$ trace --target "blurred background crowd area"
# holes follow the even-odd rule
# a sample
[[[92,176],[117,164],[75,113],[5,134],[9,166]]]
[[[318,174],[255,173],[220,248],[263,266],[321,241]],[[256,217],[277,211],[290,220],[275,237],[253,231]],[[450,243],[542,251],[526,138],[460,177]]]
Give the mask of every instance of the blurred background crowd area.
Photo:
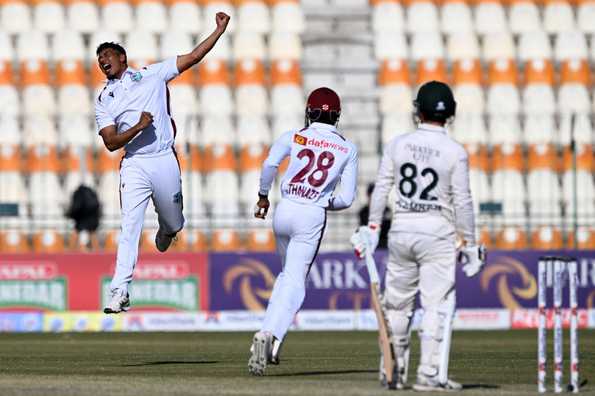
[[[349,250],[349,236],[360,222],[358,214],[367,203],[367,185],[373,182],[384,144],[394,136],[414,129],[411,101],[420,83],[434,79],[451,83],[458,103],[456,119],[448,132],[466,147],[470,155],[471,181],[481,238],[490,247],[506,249],[595,248],[594,129],[595,1],[453,0],[435,1],[293,0],[98,0],[0,0],[0,204],[0,251],[7,252],[89,250],[114,251],[119,230],[119,164],[122,152],[109,153],[103,146],[94,122],[94,99],[105,81],[96,64],[95,47],[103,41],[118,41],[126,47],[130,66],[138,67],[188,51],[214,29],[214,12],[225,11],[233,16],[228,31],[200,65],[169,83],[172,114],[178,129],[176,148],[182,168],[186,227],[173,249],[223,251],[247,250],[268,251],[275,249],[269,222],[251,218],[261,164],[273,139],[285,131],[304,126],[305,95],[317,86],[329,86],[339,93],[344,104],[339,129],[360,147],[360,184],[359,199],[349,211],[330,214],[322,250]],[[148,207],[141,249],[152,252],[157,223],[153,207]],[[273,201],[280,199],[277,185],[272,194]]]

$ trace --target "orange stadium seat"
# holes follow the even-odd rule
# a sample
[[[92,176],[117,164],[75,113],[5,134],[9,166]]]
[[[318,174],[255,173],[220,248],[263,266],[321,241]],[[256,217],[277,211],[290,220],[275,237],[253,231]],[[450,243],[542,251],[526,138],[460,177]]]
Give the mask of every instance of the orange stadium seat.
[[[233,103],[231,91],[229,85],[230,80],[229,73],[226,63],[220,60],[207,60],[200,63],[199,70],[199,81],[202,87],[199,94],[199,100],[201,109],[203,114],[216,115],[230,115],[233,108]]]
[[[16,80],[15,75],[12,68],[11,53],[5,54],[8,59],[0,59],[0,105],[2,109],[2,113],[6,115],[18,115],[20,112],[20,103],[17,88],[15,84]],[[0,45],[4,44],[2,41],[0,36]]]
[[[595,249],[595,229],[592,228],[590,229],[586,227],[579,227],[577,231],[577,244],[576,248],[583,250],[591,250]],[[567,241],[565,247],[569,249],[574,248],[574,233],[571,231],[567,231]]]
[[[488,152],[486,146],[482,144],[466,144],[465,148],[468,154],[469,162],[469,175],[471,190],[473,193],[475,212],[478,213],[480,203],[485,202],[490,200],[490,189],[488,183],[488,176],[489,169]]]
[[[246,250],[254,252],[271,252],[275,251],[275,240],[274,235],[271,229],[254,229],[248,231],[247,235],[246,246]]]
[[[149,229],[143,229],[141,236],[140,245],[140,251],[146,253],[159,253],[155,245],[155,237],[157,232],[157,228],[151,228]],[[148,213],[150,209],[147,209]]]
[[[441,34],[436,31],[424,31],[420,32],[414,33],[411,39],[410,50],[410,54],[411,60],[418,62],[425,59],[443,59],[445,55],[443,40]]]
[[[595,3],[591,0],[577,0],[577,21],[578,29],[583,32],[592,34],[595,33],[595,27],[592,22],[595,18]]]
[[[125,46],[127,50],[128,63],[134,68],[139,69],[157,61],[159,51],[158,48],[156,35],[150,31],[144,30],[144,25],[142,30],[133,30],[128,33],[125,38]]]
[[[29,242],[26,235],[21,231],[16,229],[12,230],[8,229],[2,229],[0,232],[0,251],[7,254],[14,253],[25,253],[30,251]]]
[[[300,4],[299,0],[268,0],[272,8],[272,30],[278,32],[285,32],[298,34],[304,32],[305,28],[305,18],[303,10]]]
[[[446,67],[443,60],[439,59],[431,59],[429,60],[423,60],[418,62],[416,72],[416,84],[419,86],[426,82],[434,80],[444,82],[448,82],[448,78],[447,74]]]
[[[573,5],[569,1],[563,0],[545,0],[545,5],[543,9],[543,27],[545,31],[551,34],[569,31],[574,29],[576,25],[576,22],[574,18]]]
[[[273,32],[269,38],[269,58],[273,61],[288,59],[289,60],[301,60],[303,48],[301,40],[298,34],[285,32]]]
[[[65,60],[57,64],[56,71],[56,76],[58,100],[58,110],[61,115],[90,115],[92,106],[89,92],[87,88],[87,78],[82,61]],[[76,141],[76,138],[72,140]]]
[[[562,249],[564,244],[563,241],[562,232],[558,228],[554,227],[547,226],[539,227],[539,228],[532,232],[531,239],[531,244],[533,248],[547,250]]]
[[[516,59],[516,49],[513,36],[509,31],[500,31],[486,34],[483,39],[482,50],[482,57],[485,62],[489,63],[500,60],[507,59]]]
[[[479,234],[479,238],[478,243],[482,244],[488,249],[490,249],[494,248],[494,243],[490,230],[486,227],[485,226],[480,228]]]
[[[299,63],[294,60],[278,60],[272,62],[270,75],[271,85],[271,111],[275,117],[282,117],[286,115],[303,114],[305,100],[302,85],[302,75]]]
[[[591,109],[591,102],[588,91],[591,81],[588,62],[584,60],[571,60],[562,62],[560,76],[560,85],[558,91],[558,95],[557,108],[561,116],[560,125],[560,129],[563,135],[567,130],[569,135],[571,126],[571,115],[576,114],[584,120],[576,120],[578,125],[578,121],[582,121],[583,125],[587,126],[586,130],[584,134],[576,133],[580,131],[575,130],[575,138],[582,143],[591,143],[590,123],[588,119],[588,115]],[[561,139],[565,144],[569,144],[569,138],[563,137]]]
[[[409,54],[409,49],[405,34],[401,32],[381,31],[374,35],[374,52],[376,60],[383,61],[389,59],[407,59]]]
[[[97,161],[95,167],[96,171],[101,174],[102,173],[114,171],[119,172],[121,161],[123,156],[123,152],[115,151],[111,152],[104,148],[103,148],[98,150],[97,157]]]
[[[541,116],[553,114],[555,110],[555,101],[553,88],[554,80],[553,66],[549,60],[531,60],[525,64],[525,87],[523,91],[523,107],[526,114]]]
[[[588,55],[587,40],[582,31],[576,30],[571,30],[569,31],[561,32],[556,35],[554,45],[554,59],[559,62],[562,62],[570,60],[578,60],[587,59]]]
[[[86,252],[97,252],[100,248],[99,241],[96,233],[90,233],[87,231],[78,232],[74,230],[70,235],[68,241],[68,249],[73,251]]]
[[[387,142],[394,136],[395,132],[402,132],[410,129],[411,125],[411,115],[413,95],[410,78],[410,74],[407,61],[399,59],[384,60],[381,64],[378,75],[379,95],[379,108],[380,114],[384,116],[382,121],[381,134],[383,142]]]
[[[39,59],[35,60],[29,60],[22,63],[20,67],[21,75],[20,81],[22,86],[23,101],[24,107],[23,109],[26,114],[51,115],[55,114],[56,110],[56,102],[54,96],[54,92],[51,86],[51,82],[50,75],[47,63],[44,60]]]
[[[238,21],[237,26],[238,31],[243,32],[250,32],[262,34],[268,33],[271,28],[271,17],[269,9],[265,1],[263,0],[236,0],[235,3],[236,4]]]
[[[520,145],[506,144],[495,146],[493,150],[492,165],[493,174],[492,177],[492,195],[494,200],[502,203],[505,222],[513,222],[525,219],[525,212],[524,208],[525,196],[525,191],[522,174],[524,170],[524,164],[522,150]]]
[[[398,59],[389,59],[382,61],[379,71],[378,78],[378,83],[380,86],[393,85],[391,84],[404,85],[410,85],[410,75],[408,65],[406,61]]]
[[[258,193],[260,172],[264,160],[265,160],[268,153],[267,146],[255,144],[245,146],[241,149],[240,158],[240,186],[240,199],[243,204],[247,205],[251,205]]]
[[[235,156],[230,145],[220,145],[208,147],[205,152],[205,170],[208,172],[206,176],[206,189],[209,193],[207,197],[210,202],[212,214],[217,218],[223,221],[223,225],[234,221],[239,212],[238,204],[239,192],[239,184],[238,177],[236,173],[237,165]]]
[[[92,150],[79,147],[66,147],[61,154],[61,172],[64,176],[64,190],[68,197],[82,184],[90,186],[94,186],[93,176],[92,178],[94,161]]]
[[[101,8],[101,17],[100,26],[105,30],[118,33],[124,33],[129,31],[134,28],[134,24],[133,9],[130,3],[126,0],[99,0],[98,2]]]
[[[200,32],[202,28],[201,10],[197,1],[189,0],[169,0],[166,2],[169,6],[169,28],[173,30],[191,33],[195,34]]]
[[[65,0],[66,10],[66,22],[67,26],[75,31],[82,33],[91,33],[95,31],[99,28],[99,11],[95,0]]]
[[[536,59],[550,59],[552,56],[552,49],[548,35],[543,30],[537,30],[531,31],[524,32],[520,35],[518,43],[518,57],[520,61],[525,62]]]
[[[576,194],[577,205],[576,210],[579,218],[592,218],[595,214],[595,209],[593,205],[595,198],[595,187],[593,181],[593,175],[595,167],[595,162],[593,159],[593,145],[584,144],[577,147],[576,171],[576,185],[577,189]],[[566,207],[566,212],[569,216],[573,216],[575,212],[574,201],[573,165],[571,149],[567,146],[564,151],[563,158],[562,188],[563,192],[563,200]]]
[[[528,243],[526,234],[521,228],[515,227],[507,227],[497,233],[496,238],[495,247],[499,249],[511,250],[522,249],[528,249]]]
[[[437,31],[440,25],[437,6],[433,1],[427,0],[408,0],[407,3],[408,6],[407,11],[407,30],[412,33],[423,31],[423,32],[430,31]]]
[[[237,232],[233,230],[227,229],[220,229],[213,231],[211,236],[210,247],[210,251],[217,252],[236,251],[240,249],[241,245],[239,236]]]
[[[200,231],[195,229],[189,230],[184,230],[185,235],[186,233],[188,249],[191,251],[198,251],[200,252],[207,251],[208,247],[207,239],[204,233]]]
[[[135,6],[136,22],[137,26],[147,30],[148,32],[155,33],[164,32],[168,27],[167,9],[164,1],[158,0],[136,0],[132,2]]]
[[[55,0],[32,0],[33,24],[35,28],[45,33],[55,33],[65,28],[65,11],[62,2]]]
[[[474,28],[471,8],[468,6],[465,0],[443,0],[441,10],[441,23],[442,31],[447,34],[460,33],[464,33],[470,36],[474,36],[473,34]]]
[[[104,233],[103,246],[103,250],[107,252],[115,252],[117,249],[118,241],[120,230],[118,229],[114,229],[112,230],[108,230],[108,231]]]
[[[498,0],[477,0],[475,8],[475,29],[477,33],[482,34],[499,33],[507,31],[508,29],[504,5]]]
[[[39,231],[33,234],[32,240],[33,246],[33,251],[37,253],[60,253],[65,250],[64,237],[59,233],[55,230],[48,229]]]
[[[32,27],[32,21],[31,12],[28,1],[20,0],[2,0],[2,11],[0,14],[0,25],[5,32],[13,34],[16,33],[20,33],[30,31]]]
[[[482,86],[483,78],[481,64],[478,59],[467,59],[469,60],[456,61],[453,66],[453,74],[454,92],[457,102],[457,116],[468,114],[482,114],[485,110],[485,105],[484,92]]]
[[[526,32],[533,32],[541,29],[541,21],[539,15],[539,10],[536,4],[529,0],[510,0],[509,15],[509,26],[512,33],[518,34]]]
[[[259,60],[253,59],[246,59],[237,62],[235,67],[236,85],[235,95],[236,97],[236,111],[238,115],[263,115],[268,112],[270,105],[268,100],[267,91],[265,87],[265,76],[264,65]]]
[[[489,67],[488,78],[488,86],[486,94],[486,106],[487,112],[491,115],[499,115],[516,116],[521,110],[521,104],[519,91],[517,87],[518,75],[516,65],[513,60],[500,60],[492,62]]]
[[[544,220],[552,221],[558,223],[561,219],[561,197],[559,185],[558,174],[560,170],[560,162],[555,147],[551,144],[539,144],[529,146],[527,162],[527,181],[529,208],[532,222],[542,224]]]

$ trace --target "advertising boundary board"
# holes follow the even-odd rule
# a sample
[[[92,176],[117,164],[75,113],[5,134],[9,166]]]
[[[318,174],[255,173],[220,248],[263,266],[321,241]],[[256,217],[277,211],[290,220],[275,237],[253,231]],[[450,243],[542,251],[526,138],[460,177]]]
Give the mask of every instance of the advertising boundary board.
[[[119,315],[105,315],[99,312],[76,311],[35,313],[27,312],[0,312],[0,332],[115,332],[172,331],[183,332],[254,331],[259,330],[264,318],[264,312],[244,311],[228,311],[213,312],[131,312]],[[374,312],[367,309],[362,311],[342,310],[333,311],[323,310],[305,310],[298,313],[291,327],[290,331],[374,331],[378,329]],[[456,311],[453,325],[454,331],[479,330],[535,329],[537,325],[537,310],[510,311],[503,309],[462,309]],[[579,329],[595,329],[595,309],[579,311]],[[421,311],[416,311],[412,328],[416,330],[419,326],[421,319]],[[565,319],[564,326],[569,325]]]

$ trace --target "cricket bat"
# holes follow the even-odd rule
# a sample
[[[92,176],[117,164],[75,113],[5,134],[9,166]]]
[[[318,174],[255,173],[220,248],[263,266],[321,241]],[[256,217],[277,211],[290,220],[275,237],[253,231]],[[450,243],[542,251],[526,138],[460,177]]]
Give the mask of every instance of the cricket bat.
[[[370,280],[370,287],[372,307],[375,313],[377,319],[379,332],[379,342],[383,355],[383,364],[386,375],[386,381],[389,389],[396,389],[396,384],[397,380],[394,376],[396,363],[394,351],[390,338],[390,333],[386,318],[380,302],[380,283],[375,261],[369,248],[365,250],[365,260]]]

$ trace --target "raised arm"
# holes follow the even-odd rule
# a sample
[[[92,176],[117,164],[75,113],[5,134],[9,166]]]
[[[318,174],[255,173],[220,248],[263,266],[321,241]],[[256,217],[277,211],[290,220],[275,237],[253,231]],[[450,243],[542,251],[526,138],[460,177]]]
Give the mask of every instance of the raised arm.
[[[178,56],[176,62],[177,68],[180,74],[201,61],[204,57],[214,46],[218,40],[224,33],[230,20],[230,16],[222,12],[218,12],[215,16],[217,28],[204,40],[189,53]]]

